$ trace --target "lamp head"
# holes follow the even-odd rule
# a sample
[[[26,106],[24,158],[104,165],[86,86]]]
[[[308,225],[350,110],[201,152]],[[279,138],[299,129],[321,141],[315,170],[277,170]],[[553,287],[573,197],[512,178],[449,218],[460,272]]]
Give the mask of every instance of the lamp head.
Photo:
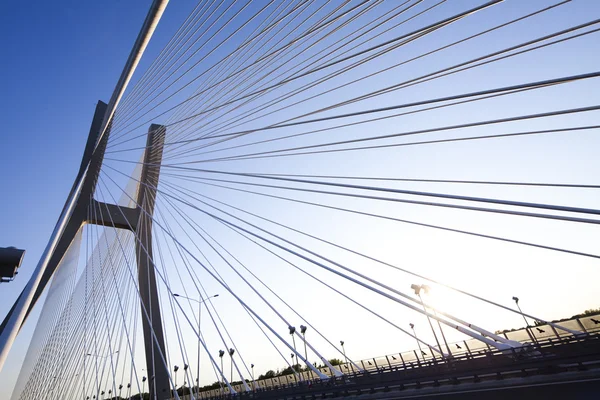
[[[420,285],[412,284],[411,285],[411,289],[413,289],[413,290],[417,296],[418,295],[420,294],[421,287]]]

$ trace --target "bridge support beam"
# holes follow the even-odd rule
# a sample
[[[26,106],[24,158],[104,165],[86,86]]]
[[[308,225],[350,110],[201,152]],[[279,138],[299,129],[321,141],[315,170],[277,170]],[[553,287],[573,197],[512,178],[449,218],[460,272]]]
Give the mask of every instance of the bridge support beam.
[[[158,185],[163,148],[166,129],[162,126],[152,124],[149,130],[147,138],[147,143],[136,201],[139,212],[139,217],[136,230],[136,255],[138,270],[138,280],[142,305],[148,314],[148,319],[144,317],[144,310],[142,310],[142,316],[147,367],[149,378],[155,377],[150,383],[151,393],[156,393],[158,399],[171,398],[169,379],[169,373],[163,361],[166,357],[161,313],[159,305],[152,246],[152,220],[156,197],[156,189]]]

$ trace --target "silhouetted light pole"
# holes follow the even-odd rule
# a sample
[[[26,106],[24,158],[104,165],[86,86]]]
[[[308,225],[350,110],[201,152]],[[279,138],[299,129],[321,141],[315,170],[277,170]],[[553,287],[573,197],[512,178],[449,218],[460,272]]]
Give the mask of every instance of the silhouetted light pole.
[[[342,352],[344,356],[346,363],[347,365],[348,363],[348,358],[347,358],[344,345],[346,343],[342,340],[341,339],[340,344],[342,348]]]
[[[175,383],[175,390],[177,390],[177,372],[179,368],[176,364],[174,367],[175,380],[174,385]]]
[[[221,369],[222,381],[224,381],[223,361],[223,357],[225,353],[225,351],[221,350],[219,350],[219,355],[221,363]],[[224,389],[223,386],[224,382],[222,382],[221,387],[223,393],[224,393]]]
[[[251,364],[251,370],[253,385],[253,390],[257,389],[256,388],[256,384],[254,376],[254,364]]]
[[[415,328],[413,323],[409,323],[411,330],[412,328],[413,334],[417,342],[419,350],[424,361],[423,352],[421,348],[420,343],[416,334]],[[418,360],[418,355],[417,358]]]
[[[292,371],[294,378],[295,382],[297,382],[297,379],[295,367],[295,363],[294,359],[295,355],[294,353],[291,353],[292,365]]]
[[[219,296],[219,294],[216,294],[203,299],[198,300],[185,296],[176,293],[172,296],[184,298],[198,303],[198,331],[197,354],[197,375],[196,379],[197,385],[196,396],[199,392],[199,383],[200,361],[200,356],[201,352],[200,347],[201,346],[200,341],[201,319],[201,314],[202,304],[211,298],[215,298]]]
[[[449,356],[453,356],[449,346],[444,333],[443,328],[440,322],[437,318],[437,314],[436,310],[433,306],[431,309],[436,317],[436,320],[439,328]],[[421,287],[425,292],[425,294],[429,294],[431,290],[431,289],[428,285],[422,284]]]
[[[230,361],[230,385],[233,381],[233,356],[235,352],[236,351],[232,348],[229,349]]]
[[[426,308],[422,299],[421,294],[420,295],[421,290],[425,290],[422,285],[420,285],[412,284],[411,287],[414,291],[416,295],[417,295],[426,314],[427,319],[435,339],[437,345],[439,350],[443,352],[436,333]],[[428,291],[428,286],[427,289]]]
[[[523,318],[525,322],[525,328],[526,332],[530,332],[529,327],[528,321],[527,320],[520,307],[519,302],[519,298],[515,296],[512,297],[512,298],[515,302],[519,310],[519,311]],[[531,333],[530,333],[533,341],[537,344],[537,341],[535,336],[532,331]]]
[[[304,342],[305,356],[305,360],[308,360],[307,353],[307,346],[305,336],[307,329],[307,327],[303,325],[300,325],[300,329],[302,336],[303,334]]]
[[[516,304],[518,308],[520,313],[524,320],[526,325],[525,324],[526,329],[529,325],[527,320],[520,307],[519,302],[519,298],[515,296],[513,296],[512,299]]]

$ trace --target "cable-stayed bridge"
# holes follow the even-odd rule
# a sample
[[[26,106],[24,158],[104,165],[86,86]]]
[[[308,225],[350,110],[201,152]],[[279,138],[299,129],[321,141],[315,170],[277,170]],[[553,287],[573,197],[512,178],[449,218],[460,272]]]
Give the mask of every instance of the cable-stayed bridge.
[[[594,153],[598,145],[599,76],[597,49],[600,6],[576,1],[338,1],[200,1],[188,6],[176,29],[161,33],[160,21],[170,15],[166,0],[155,0],[152,4],[111,98],[97,103],[79,171],[54,231],[34,273],[0,326],[0,367],[34,306],[43,308],[13,392],[13,399],[93,399],[304,398],[353,396],[388,398],[439,396],[473,398],[541,393],[587,396],[598,386],[600,355],[595,315],[558,322],[555,311],[572,301],[591,302],[597,289],[598,188],[595,181],[600,165]],[[155,32],[169,38],[136,73]],[[539,302],[536,313],[522,308],[524,298]],[[502,333],[513,325],[527,328]]]

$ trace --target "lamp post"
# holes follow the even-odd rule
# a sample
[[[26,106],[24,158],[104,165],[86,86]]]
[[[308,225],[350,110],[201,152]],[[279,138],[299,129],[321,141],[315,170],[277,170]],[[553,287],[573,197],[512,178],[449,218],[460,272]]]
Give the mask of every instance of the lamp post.
[[[525,322],[525,329],[531,336],[534,342],[537,344],[537,341],[534,334],[529,330],[529,326],[528,322],[519,305],[519,298],[515,296],[513,296],[512,299],[516,304],[519,311]]]
[[[424,310],[426,314],[427,319],[433,334],[437,345],[439,350],[443,353],[442,348],[440,344],[432,323],[420,293],[422,291],[420,290],[425,290],[423,286],[424,285],[420,285],[412,284],[410,289],[413,289],[415,293],[418,297]],[[427,289],[428,291],[428,286]],[[433,356],[433,351],[432,354]]]
[[[189,365],[185,364],[184,365],[184,381],[183,386],[185,387],[187,382],[187,380],[186,382],[188,376],[187,373],[188,368],[189,370]],[[191,390],[190,391],[191,393]]]
[[[219,354],[221,366],[221,374],[223,379],[224,374],[223,367],[223,357],[225,353],[225,351],[221,350],[219,350]],[[221,384],[221,389],[222,393],[224,393],[223,382]],[[222,378],[221,382],[223,380]]]
[[[292,326],[288,326],[289,332],[292,337],[294,350],[294,354],[297,354],[295,339],[295,336],[296,328]],[[297,380],[296,371],[294,367],[294,361],[292,356],[292,372],[294,373],[294,377],[297,382]]]
[[[296,349],[295,339],[294,335],[296,331],[296,328],[292,326],[288,326],[289,332],[292,337],[294,349],[295,354],[297,352]]]
[[[452,356],[452,353],[444,334],[443,328],[438,318],[436,320],[439,328],[446,348],[449,356]],[[425,294],[429,294],[431,290],[431,289],[428,285],[422,284],[421,287],[424,290]],[[433,308],[431,308],[435,316],[437,317],[437,313],[436,309],[432,307]]]
[[[347,364],[349,363],[346,354],[344,344],[346,343],[342,340],[341,339],[340,344],[342,348],[342,352],[344,356],[346,363]]]
[[[307,327],[303,325],[300,325],[300,329],[301,333],[303,336],[304,345],[305,355],[305,360],[308,360],[307,353],[307,345],[305,336],[307,329]],[[300,372],[302,379],[309,379],[302,376],[302,372]]]
[[[295,382],[296,382],[297,384],[298,380],[296,376],[295,363],[294,359],[295,355],[294,353],[291,353],[292,365],[292,373],[294,377]]]
[[[417,342],[419,350],[424,361],[423,352],[421,348],[420,343],[416,334],[415,328],[413,323],[409,323],[409,325],[413,332],[413,334]],[[418,361],[418,357],[417,355],[417,359]]]
[[[175,382],[174,380],[175,391],[176,389],[177,391],[177,372],[179,368],[176,364],[174,367]]]
[[[143,376],[142,379],[142,396],[144,392],[145,394],[145,383],[147,378],[145,377],[147,376]]]
[[[215,298],[219,296],[219,294],[216,294],[203,299],[198,300],[175,293],[172,296],[184,298],[198,303],[198,336],[200,336],[201,322],[201,314],[202,304],[211,298]],[[199,383],[200,361],[200,356],[201,352],[200,345],[200,337],[197,344],[197,374],[196,381],[197,385],[196,390],[196,398],[199,393]]]
[[[305,334],[307,330],[307,327],[303,325],[300,325],[300,329],[302,336],[303,334],[304,341],[305,359],[308,360],[307,353],[307,347],[305,338]]]
[[[230,385],[233,381],[233,356],[235,352],[236,351],[232,348],[229,349],[230,361]]]
[[[256,384],[254,376],[254,364],[251,364],[251,372],[253,384],[253,390],[257,389],[256,388]]]

